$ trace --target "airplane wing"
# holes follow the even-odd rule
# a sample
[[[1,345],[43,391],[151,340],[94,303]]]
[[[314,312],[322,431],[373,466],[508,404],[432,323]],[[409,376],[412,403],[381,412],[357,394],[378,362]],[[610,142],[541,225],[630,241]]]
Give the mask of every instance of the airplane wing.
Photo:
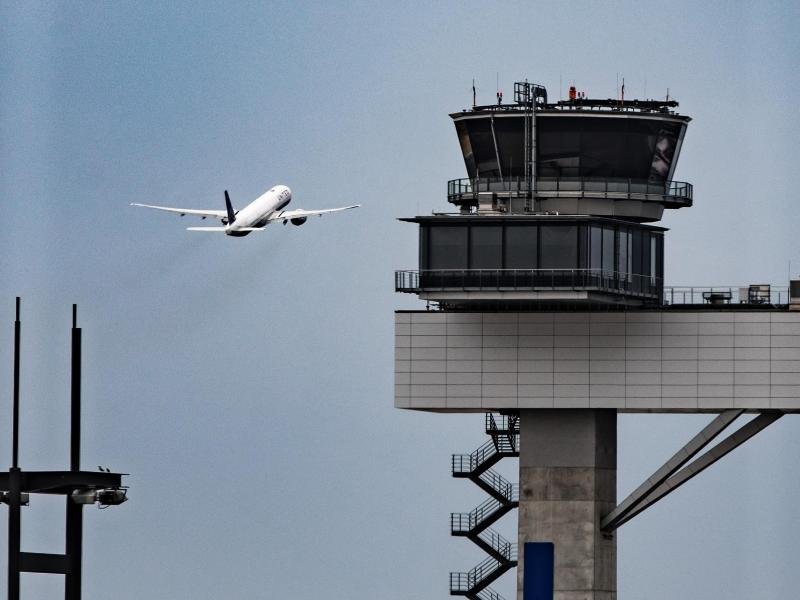
[[[190,231],[215,232],[224,232],[228,231],[228,227],[188,227],[187,230]],[[265,227],[251,227],[247,228],[238,228],[234,231],[240,232],[263,231]]]
[[[269,221],[286,220],[305,217],[316,216],[320,216],[323,214],[337,212],[356,208],[361,206],[359,205],[353,205],[349,206],[330,209],[314,210],[304,210],[300,209],[284,211],[276,214],[270,217]]]
[[[136,206],[149,208],[179,214],[182,216],[186,215],[190,215],[204,217],[212,217],[221,219],[227,216],[226,210],[205,210],[191,209],[177,208],[158,206],[136,203],[131,203],[131,206]]]

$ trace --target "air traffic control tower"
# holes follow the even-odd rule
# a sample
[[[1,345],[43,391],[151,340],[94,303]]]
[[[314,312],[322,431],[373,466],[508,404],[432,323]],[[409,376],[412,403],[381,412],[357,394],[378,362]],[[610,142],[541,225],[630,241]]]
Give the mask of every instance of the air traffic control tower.
[[[523,82],[515,84],[513,103],[478,106],[452,114],[468,177],[448,181],[447,198],[454,211],[401,219],[419,225],[419,264],[416,270],[395,272],[396,291],[415,294],[427,303],[424,311],[396,311],[395,407],[438,412],[486,412],[487,442],[470,454],[452,456],[452,475],[472,480],[488,494],[487,500],[469,512],[451,514],[451,534],[468,538],[487,553],[487,559],[468,571],[450,573],[450,593],[476,600],[499,600],[490,585],[504,573],[516,568],[519,600],[608,600],[616,598],[616,529],[785,414],[800,411],[800,311],[800,281],[781,288],[761,284],[732,288],[668,288],[663,282],[665,229],[656,225],[665,209],[688,209],[693,203],[692,185],[672,179],[690,118],[676,113],[677,101],[594,100],[571,89],[569,100],[549,102],[544,86]],[[710,422],[701,432],[687,432],[687,444],[625,499],[617,500],[617,413],[708,413]],[[518,509],[518,540],[506,540],[490,526],[514,508]],[[509,482],[491,467],[506,456],[519,457],[519,485]],[[757,415],[732,433],[721,435],[743,412]]]

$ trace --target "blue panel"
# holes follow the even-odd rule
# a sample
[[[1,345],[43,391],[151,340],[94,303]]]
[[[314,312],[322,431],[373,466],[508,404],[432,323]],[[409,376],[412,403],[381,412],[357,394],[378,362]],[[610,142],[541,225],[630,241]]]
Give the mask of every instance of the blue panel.
[[[523,600],[553,600],[554,594],[554,544],[549,542],[529,542],[524,544],[523,589]]]

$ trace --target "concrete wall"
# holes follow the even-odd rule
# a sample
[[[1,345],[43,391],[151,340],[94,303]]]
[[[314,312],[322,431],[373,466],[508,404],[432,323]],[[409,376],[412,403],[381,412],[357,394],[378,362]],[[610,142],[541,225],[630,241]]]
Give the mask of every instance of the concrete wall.
[[[613,408],[621,411],[680,412],[716,411],[727,408],[780,409],[800,412],[800,312],[776,311],[693,311],[666,310],[617,312],[493,313],[396,312],[395,407],[403,408],[453,411],[540,408]]]

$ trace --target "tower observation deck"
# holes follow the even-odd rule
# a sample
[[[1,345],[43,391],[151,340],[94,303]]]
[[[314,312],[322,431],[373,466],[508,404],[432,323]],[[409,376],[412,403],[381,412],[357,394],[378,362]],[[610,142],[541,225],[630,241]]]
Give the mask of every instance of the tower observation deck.
[[[663,291],[663,242],[665,229],[648,224],[661,219],[664,210],[692,206],[692,184],[672,180],[690,117],[676,114],[677,101],[605,100],[578,98],[548,104],[545,87],[521,81],[515,85],[515,103],[478,106],[450,115],[454,122],[468,177],[447,181],[447,199],[459,212],[403,219],[420,224],[420,253],[419,270],[397,272],[396,288],[453,308],[496,303],[549,305],[563,303],[638,306],[660,302]]]
[[[395,407],[440,412],[486,412],[487,442],[470,454],[453,455],[452,475],[471,480],[492,497],[470,512],[451,514],[451,534],[469,538],[490,556],[470,571],[450,573],[450,593],[476,600],[501,599],[488,585],[517,564],[518,599],[613,600],[616,596],[616,529],[787,413],[800,413],[800,281],[792,281],[789,289],[757,284],[742,288],[666,288],[663,281],[665,228],[656,225],[665,210],[692,207],[693,185],[673,179],[690,118],[677,113],[677,101],[588,99],[572,89],[569,99],[549,103],[545,87],[525,81],[515,84],[514,103],[477,106],[452,114],[467,176],[447,182],[447,200],[454,210],[400,219],[419,225],[419,268],[395,272],[395,288],[428,302],[425,310],[395,312]],[[639,487],[618,504],[616,485],[616,420],[618,412],[711,413],[714,419]],[[518,543],[506,540],[489,526],[513,508],[519,508]],[[505,456],[519,457],[520,485],[508,482],[490,467]],[[746,411],[759,415],[701,455],[720,433]]]
[[[515,104],[480,106],[452,114],[468,176],[448,181],[448,200],[467,213],[474,210],[507,213],[546,213],[587,214],[625,219],[638,222],[651,222],[661,219],[664,209],[692,206],[692,184],[672,180],[690,117],[676,114],[677,101],[604,100],[579,98],[549,104],[543,86],[522,82],[516,84]],[[531,90],[541,90],[537,97]]]

